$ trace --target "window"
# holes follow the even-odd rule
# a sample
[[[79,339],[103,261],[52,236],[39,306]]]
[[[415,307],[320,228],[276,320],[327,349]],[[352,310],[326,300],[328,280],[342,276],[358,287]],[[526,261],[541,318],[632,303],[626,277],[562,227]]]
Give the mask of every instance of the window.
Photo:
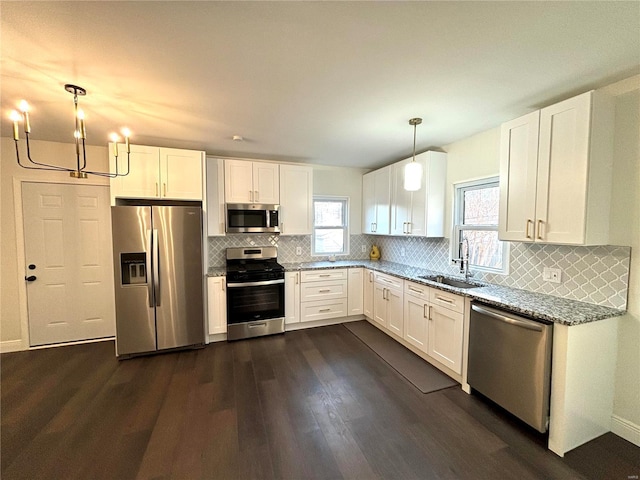
[[[467,241],[469,248],[469,266],[473,269],[497,273],[508,273],[509,243],[498,240],[499,190],[498,177],[486,179],[455,185],[454,212],[454,229],[452,237],[451,252],[452,261],[456,262],[467,252],[466,248]]]
[[[314,225],[312,243],[312,255],[337,255],[349,253],[348,236],[348,199],[341,197],[314,197],[313,205],[314,215]]]

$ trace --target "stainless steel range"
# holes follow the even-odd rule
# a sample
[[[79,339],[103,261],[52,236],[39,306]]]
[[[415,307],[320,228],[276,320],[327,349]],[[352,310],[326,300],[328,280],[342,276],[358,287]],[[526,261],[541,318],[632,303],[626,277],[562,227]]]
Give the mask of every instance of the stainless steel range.
[[[277,263],[277,247],[250,247],[248,248],[230,248],[226,249],[227,269],[226,277],[227,307],[227,340],[235,340],[279,333],[284,333],[284,267]]]

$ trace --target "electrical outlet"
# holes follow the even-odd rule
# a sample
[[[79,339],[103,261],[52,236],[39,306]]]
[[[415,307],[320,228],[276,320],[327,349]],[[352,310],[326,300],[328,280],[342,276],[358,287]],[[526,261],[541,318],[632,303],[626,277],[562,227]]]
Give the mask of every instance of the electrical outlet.
[[[543,267],[543,280],[553,283],[561,283],[562,272],[561,269],[555,268]]]
[[[366,245],[362,245],[361,247],[361,251],[362,253],[366,253],[367,249]]]
[[[300,256],[301,254],[302,256],[302,247],[296,247],[296,255]]]

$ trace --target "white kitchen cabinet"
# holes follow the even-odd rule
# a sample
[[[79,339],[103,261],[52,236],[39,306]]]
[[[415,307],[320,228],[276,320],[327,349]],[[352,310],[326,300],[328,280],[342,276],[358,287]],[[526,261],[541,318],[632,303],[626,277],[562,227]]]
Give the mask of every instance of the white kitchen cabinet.
[[[442,237],[444,233],[444,212],[446,173],[446,153],[428,151],[416,156],[416,161],[422,165],[422,177],[420,190],[411,192],[404,189],[404,174],[405,164],[412,162],[411,158],[391,165],[391,178],[392,192],[390,205],[391,211],[391,218],[390,231],[391,235],[409,235],[427,237]]]
[[[131,145],[130,164],[129,175],[117,177],[110,179],[111,200],[114,205],[116,198],[140,198],[157,199],[196,200],[203,201],[203,176],[204,152],[178,149],[163,148],[135,145]],[[118,144],[118,171],[126,171],[127,157],[125,144]],[[115,172],[115,160],[112,143],[109,143],[110,169]]]
[[[363,175],[363,233],[386,234],[390,234],[390,202],[391,198],[390,191],[391,167],[389,166]]]
[[[209,334],[217,334],[226,333],[227,329],[227,318],[226,295],[225,286],[226,288],[226,278],[221,276],[219,277],[207,277],[207,299],[208,305],[207,309],[208,317],[208,326]]]
[[[300,323],[300,272],[285,272],[285,324]]]
[[[279,204],[280,198],[280,188],[279,165],[275,163],[259,162],[240,160],[227,159],[225,162],[225,199],[227,203],[246,203]]]
[[[403,280],[395,277],[375,272],[374,277],[374,314],[373,319],[378,323],[400,337],[403,335]]]
[[[348,270],[348,315],[361,315],[363,312],[364,289],[363,278],[363,268],[352,268]]]
[[[607,244],[612,176],[613,126],[613,105],[610,98],[600,92],[591,91],[524,116],[502,125],[500,157],[500,203],[499,236],[502,240],[561,244],[592,245]]]
[[[300,296],[300,321],[304,322],[342,317],[347,316],[348,300],[348,280],[347,269],[322,269],[318,270],[301,271]]]
[[[373,320],[374,314],[374,271],[369,269],[364,269],[363,290],[363,312],[366,317]]]
[[[428,355],[456,373],[461,375],[462,369],[463,332],[464,320],[464,314],[435,305],[432,305],[429,312]]]
[[[284,164],[280,166],[280,177],[279,181],[280,189],[280,235],[311,235],[313,226],[313,168],[308,166],[286,165]]]
[[[224,160],[218,158],[206,157],[206,192],[207,236],[225,236],[225,220],[224,189]]]
[[[403,311],[404,319],[404,327],[403,338],[423,352],[427,353],[428,347],[428,329],[429,325],[428,316],[429,310],[430,288],[410,281],[404,281],[404,307]]]

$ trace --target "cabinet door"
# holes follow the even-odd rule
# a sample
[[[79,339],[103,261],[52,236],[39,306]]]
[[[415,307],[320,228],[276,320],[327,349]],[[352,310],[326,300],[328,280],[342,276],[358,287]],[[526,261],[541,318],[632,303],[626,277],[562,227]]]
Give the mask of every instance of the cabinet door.
[[[591,106],[591,92],[578,96],[543,109],[540,113],[540,135],[536,205],[536,240],[547,243],[582,244],[585,240],[585,231],[589,151],[589,141]]]
[[[417,156],[415,160],[423,164],[423,184],[426,191],[413,192],[411,207],[411,218],[409,228],[409,233],[416,236],[437,237],[444,237],[444,220],[446,189],[447,163],[447,154],[440,152],[433,152],[429,151]]]
[[[280,165],[280,235],[310,235],[312,232],[312,219],[313,209],[312,199],[313,187],[313,167],[286,165]]]
[[[300,272],[285,272],[285,324],[300,323]]]
[[[404,235],[409,233],[409,222],[411,221],[410,212],[411,208],[412,192],[408,191],[404,189],[404,171],[405,165],[411,162],[411,158],[392,165],[391,174],[391,184],[392,188],[390,212],[391,213],[390,230],[391,235]],[[423,183],[421,191],[424,195],[424,185]]]
[[[374,275],[372,270],[365,269],[364,274],[363,285],[364,289],[363,296],[363,312],[366,317],[373,319],[374,311]]]
[[[404,333],[403,338],[413,345],[426,353],[428,346],[427,340],[428,338],[428,301],[409,295],[405,295],[404,300]]]
[[[203,153],[198,151],[164,148],[160,148],[160,163],[161,197],[164,198],[190,200],[202,200],[203,196],[202,187]]]
[[[226,333],[227,329],[226,306],[226,296],[225,287],[226,281],[225,277],[208,277],[207,281],[208,305],[207,311],[208,313],[208,320],[209,334],[215,334]]]
[[[374,305],[373,312],[373,320],[379,324],[386,327],[387,321],[387,302],[386,297],[387,287],[376,282],[374,284],[374,292],[373,301]]]
[[[364,290],[363,277],[363,268],[353,268],[348,270],[348,315],[359,315],[363,313],[363,294]]]
[[[501,128],[500,163],[500,189],[499,238],[502,240],[531,242],[534,238],[534,226],[536,211],[536,185],[538,158],[538,147],[540,112],[537,111],[503,124]]]
[[[388,288],[386,297],[387,299],[387,328],[398,336],[403,337],[403,326],[404,322],[403,313],[403,292],[402,288]]]
[[[362,227],[363,233],[374,233],[375,231],[376,214],[375,191],[375,171],[367,174],[363,175],[363,203],[362,207],[363,211],[363,223]]]
[[[155,198],[159,197],[160,186],[159,183],[159,148],[146,146],[134,145],[130,145],[130,163],[129,174],[125,176],[115,177],[110,180],[112,204],[115,204],[115,198]],[[118,169],[121,172],[126,171],[127,167],[127,158],[126,149],[123,144],[119,144]],[[115,161],[113,153],[113,144],[109,144],[110,166],[115,172]]]
[[[253,202],[253,162],[237,160],[225,160],[224,170],[225,186],[225,201],[228,203],[249,203]]]
[[[390,206],[391,196],[390,194],[391,166],[375,171],[375,203],[376,209],[375,232],[377,234],[390,234]]]
[[[265,204],[280,204],[279,179],[279,165],[271,163],[253,162],[253,202]]]
[[[463,334],[464,317],[463,313],[455,312],[439,306],[433,305],[430,310],[428,341],[428,354],[433,358],[450,369],[459,374],[462,370]]]
[[[217,158],[206,158],[206,203],[207,225],[207,236],[225,236],[225,219],[224,196],[224,160]]]

